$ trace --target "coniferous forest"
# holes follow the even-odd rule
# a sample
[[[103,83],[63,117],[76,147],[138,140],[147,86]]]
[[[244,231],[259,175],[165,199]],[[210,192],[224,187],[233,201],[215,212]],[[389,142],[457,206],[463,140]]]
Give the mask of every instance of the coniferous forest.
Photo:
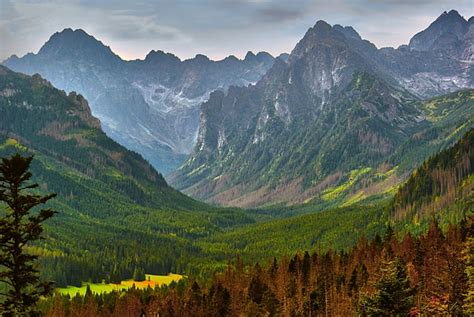
[[[67,297],[55,296],[40,304],[47,316],[178,316],[328,316],[347,316],[351,315],[374,316],[424,316],[447,315],[458,316],[474,314],[474,217],[464,219],[459,225],[450,226],[444,233],[434,220],[425,235],[416,238],[410,234],[400,236],[389,226],[383,236],[377,235],[371,240],[361,237],[355,246],[347,251],[332,250],[322,253],[297,252],[294,256],[279,258],[264,264],[245,265],[239,257],[228,264],[224,271],[205,281],[190,280],[161,288],[140,290],[132,289],[123,294],[117,292],[101,295],[88,293],[84,296]]]

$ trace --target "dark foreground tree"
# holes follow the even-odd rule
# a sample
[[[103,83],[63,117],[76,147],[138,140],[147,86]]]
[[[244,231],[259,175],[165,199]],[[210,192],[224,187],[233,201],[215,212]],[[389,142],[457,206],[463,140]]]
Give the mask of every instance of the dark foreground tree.
[[[30,192],[39,186],[29,182],[32,175],[29,169],[33,157],[26,157],[16,154],[8,158],[2,158],[0,165],[0,200],[3,204],[0,209],[0,283],[5,286],[0,298],[0,316],[36,316],[35,306],[40,297],[50,293],[52,284],[48,282],[40,282],[38,271],[35,265],[38,256],[27,252],[26,247],[31,241],[39,240],[43,230],[42,223],[54,215],[54,211],[50,209],[44,209],[34,212],[33,208],[46,202],[55,196],[55,194],[43,196]]]

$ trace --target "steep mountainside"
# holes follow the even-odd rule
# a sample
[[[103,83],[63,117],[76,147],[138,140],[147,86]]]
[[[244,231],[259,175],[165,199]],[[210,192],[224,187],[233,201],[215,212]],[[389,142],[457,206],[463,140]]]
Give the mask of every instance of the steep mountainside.
[[[226,89],[229,85],[244,86],[258,81],[273,63],[273,57],[267,53],[261,52],[256,55],[249,52],[243,61],[232,56],[220,61],[211,61],[206,56],[198,55],[192,59],[182,61],[174,55],[160,51],[151,51],[144,60],[124,61],[103,44],[82,30],[67,29],[53,35],[36,54],[28,54],[21,58],[14,56],[3,62],[8,68],[31,75],[38,72],[55,86],[68,92],[75,91],[85,96],[90,102],[93,114],[101,120],[104,131],[117,142],[141,154],[156,168],[161,172],[168,173],[183,161],[195,145],[199,120],[199,105],[208,98],[210,92],[216,89]]]
[[[430,92],[408,83],[407,78],[416,78],[424,69],[411,69],[411,64],[396,60],[391,54],[398,56],[407,49],[401,48],[389,54],[385,49],[377,50],[370,42],[363,40],[351,27],[331,26],[320,20],[296,46],[286,63],[278,59],[268,73],[255,86],[238,88],[233,86],[226,92],[213,92],[208,102],[203,104],[198,141],[194,151],[184,164],[170,179],[173,184],[193,196],[228,205],[259,206],[268,203],[300,203],[311,200],[327,202],[354,194],[354,186],[370,187],[370,195],[388,190],[401,181],[410,170],[408,166],[414,167],[435,151],[454,142],[472,124],[473,108],[472,92],[468,91],[423,103],[419,96],[458,89],[457,85],[448,87],[440,84]],[[449,63],[460,62],[455,54],[449,57],[433,51],[422,52],[409,48],[406,59],[436,56],[433,60],[427,58],[427,63],[440,77],[446,71],[444,62],[437,67],[436,58],[444,58]],[[458,12],[453,11],[441,16],[428,30],[441,23]],[[400,154],[404,151],[412,153],[413,159],[410,163]],[[358,192],[352,201],[363,199],[367,193]],[[418,141],[418,149],[405,146],[414,140]],[[384,187],[371,186],[375,182],[384,181]],[[466,86],[473,86],[470,81]]]
[[[359,240],[372,237],[383,232],[387,223],[391,223],[398,231],[418,235],[426,232],[431,221],[435,218],[441,227],[446,229],[451,225],[460,223],[473,216],[474,210],[474,129],[470,129],[455,145],[435,154],[420,165],[397,191],[393,199],[385,202],[360,205],[356,204],[342,208],[326,209],[317,213],[312,205],[282,207],[280,211],[270,210],[255,210],[255,214],[277,216],[268,220],[203,238],[208,243],[202,243],[206,248],[206,253],[222,256],[231,252],[243,255],[245,259],[262,262],[274,256],[290,256],[301,250],[313,250],[324,251],[330,249],[336,250],[353,246]],[[298,208],[307,209],[307,214],[290,217],[285,216],[298,213]],[[279,215],[285,215],[283,219],[277,219]],[[219,244],[220,248],[214,246]]]
[[[200,256],[199,248],[192,246],[190,240],[233,225],[253,221],[241,212],[217,209],[196,201],[169,187],[161,175],[139,155],[126,149],[110,139],[100,129],[100,122],[92,116],[88,104],[82,96],[72,93],[68,95],[58,90],[38,75],[32,77],[13,72],[0,65],[0,157],[17,151],[35,154],[32,169],[34,180],[40,184],[41,191],[58,193],[58,197],[51,204],[60,213],[47,223],[46,240],[39,247],[46,263],[44,272],[62,285],[84,281],[90,278],[104,278],[112,274],[129,279],[135,267],[141,267],[148,272],[165,273],[184,270],[191,265],[194,256]]]
[[[439,213],[441,211],[448,212],[448,220],[455,222],[454,216],[459,220],[463,213],[474,211],[474,129],[470,129],[454,146],[435,155],[421,165],[410,177],[407,181],[397,192],[394,198],[392,210],[392,217],[397,220],[402,220],[414,223],[420,222],[420,218],[425,218],[431,215],[435,212]]]
[[[474,62],[474,17],[466,21],[455,9],[449,12],[445,12],[426,29],[413,37],[408,46],[401,46],[397,50],[389,49],[380,50],[385,66],[389,68],[397,79],[405,87],[421,97],[430,97],[462,88],[473,87],[474,79],[474,70],[472,66]]]

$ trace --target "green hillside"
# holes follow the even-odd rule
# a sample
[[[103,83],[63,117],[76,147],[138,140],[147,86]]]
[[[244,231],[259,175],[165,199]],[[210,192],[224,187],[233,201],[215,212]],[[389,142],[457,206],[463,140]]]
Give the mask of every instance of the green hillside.
[[[72,93],[68,95],[54,88],[38,75],[31,77],[13,72],[0,66],[0,156],[6,156],[17,151],[36,155],[32,167],[34,178],[43,192],[55,192],[59,196],[50,205],[60,212],[47,224],[45,241],[33,250],[43,254],[44,276],[53,278],[59,285],[72,284],[80,285],[81,281],[91,278],[97,280],[104,278],[130,278],[135,267],[141,267],[148,273],[164,274],[183,271],[193,264],[191,259],[200,255],[200,250],[191,245],[190,239],[206,236],[223,228],[254,221],[241,211],[217,209],[196,201],[169,187],[163,177],[136,153],[127,150],[107,137],[100,129],[100,122],[91,115],[87,102],[82,96]]]
[[[359,168],[351,170],[348,174],[338,176],[338,180],[332,185],[322,189],[304,204],[283,209],[283,216],[337,207],[343,207],[355,204],[371,205],[378,202],[391,199],[401,184],[409,177],[411,173],[427,159],[457,142],[465,133],[474,127],[474,90],[464,90],[417,103],[415,107],[423,110],[423,118],[426,122],[408,138],[390,155],[376,165],[361,164]]]
[[[433,156],[426,161],[411,175],[407,181],[398,191],[394,197],[391,210],[391,218],[406,224],[412,231],[427,218],[437,215],[443,220],[455,223],[474,210],[474,129],[471,129],[453,146]]]
[[[418,235],[425,233],[433,217],[437,219],[442,227],[446,229],[449,224],[456,224],[474,213],[474,129],[471,129],[453,146],[434,155],[413,172],[406,182],[396,191],[393,199],[384,198],[378,201],[373,197],[363,203],[340,208],[330,208],[320,211],[320,207],[309,204],[290,207],[281,207],[276,210],[266,209],[253,211],[262,222],[235,229],[227,232],[218,233],[209,238],[203,239],[199,245],[208,253],[218,255],[242,254],[244,259],[251,261],[269,260],[274,256],[292,255],[299,250],[320,251],[347,249],[353,246],[362,235],[372,239],[376,234],[382,234],[389,223],[401,233],[411,232]],[[300,213],[306,214],[298,216],[290,216]]]

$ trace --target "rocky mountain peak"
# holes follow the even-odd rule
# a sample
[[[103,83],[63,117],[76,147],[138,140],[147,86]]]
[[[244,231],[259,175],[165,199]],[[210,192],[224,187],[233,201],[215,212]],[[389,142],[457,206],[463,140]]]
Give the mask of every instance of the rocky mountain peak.
[[[170,63],[174,62],[178,63],[182,61],[175,55],[171,53],[165,53],[164,51],[160,50],[152,50],[145,56],[145,61],[155,63]]]
[[[338,24],[335,24],[333,28],[339,32],[343,34],[348,38],[350,38],[358,40],[362,40],[361,36],[359,34],[354,28],[350,26],[346,26],[344,27]]]
[[[318,20],[312,29],[309,30],[313,30],[315,32],[321,32],[328,31],[332,29],[331,25],[326,22],[327,21],[322,20]]]
[[[410,49],[418,51],[445,50],[447,45],[449,50],[455,44],[455,42],[463,38],[464,35],[467,31],[470,23],[464,19],[455,9],[448,12],[444,12],[426,29],[418,33],[410,40],[409,45]]]
[[[191,59],[197,62],[210,62],[209,56],[208,58],[206,55],[201,54],[197,54],[194,58],[195,59]]]
[[[265,62],[269,63],[273,61],[274,57],[270,54],[264,51],[262,51],[257,53],[256,58],[258,62]]]
[[[351,37],[355,35],[349,30],[351,29],[346,30],[342,27],[333,27],[323,20],[319,20],[314,26],[308,30],[304,36],[298,43],[292,52],[289,61],[294,60],[299,58],[315,48],[316,46],[324,44],[324,45],[333,46],[337,43],[345,43],[347,40],[345,33],[351,34]]]
[[[245,56],[244,60],[247,61],[254,61],[256,59],[256,55],[251,51],[248,51]]]
[[[234,55],[230,55],[226,57],[221,61],[226,62],[233,63],[241,61]]]
[[[458,11],[454,10],[450,10],[449,12],[445,11],[433,22],[436,23],[445,23],[446,21],[455,22],[453,21],[465,22],[466,20],[460,15]]]
[[[248,51],[245,56],[244,61],[249,62],[256,62],[260,63],[265,62],[270,62],[274,59],[272,55],[268,53],[263,51],[259,52],[255,55],[252,51]]]
[[[81,29],[72,30],[71,28],[67,28],[62,31],[54,33],[47,42],[43,45],[37,55],[49,58],[69,58],[73,56],[80,59],[88,59],[92,58],[105,59],[121,59],[111,51],[110,47],[106,46],[101,42]]]

